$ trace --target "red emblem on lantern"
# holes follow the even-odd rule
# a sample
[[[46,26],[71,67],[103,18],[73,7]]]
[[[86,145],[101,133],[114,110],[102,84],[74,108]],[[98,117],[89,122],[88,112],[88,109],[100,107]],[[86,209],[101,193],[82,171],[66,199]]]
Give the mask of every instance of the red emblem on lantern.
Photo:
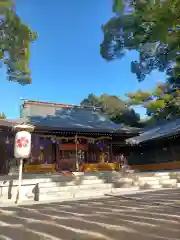
[[[17,139],[17,144],[18,148],[27,147],[29,142],[28,139],[24,138],[26,137],[20,137],[22,138]]]

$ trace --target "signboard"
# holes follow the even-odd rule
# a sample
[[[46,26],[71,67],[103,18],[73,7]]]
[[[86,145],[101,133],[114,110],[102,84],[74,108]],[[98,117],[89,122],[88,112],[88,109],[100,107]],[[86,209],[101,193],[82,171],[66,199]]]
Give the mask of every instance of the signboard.
[[[15,137],[14,150],[14,156],[17,158],[29,158],[31,151],[31,134],[29,132],[25,131],[19,131],[21,132],[17,132]]]

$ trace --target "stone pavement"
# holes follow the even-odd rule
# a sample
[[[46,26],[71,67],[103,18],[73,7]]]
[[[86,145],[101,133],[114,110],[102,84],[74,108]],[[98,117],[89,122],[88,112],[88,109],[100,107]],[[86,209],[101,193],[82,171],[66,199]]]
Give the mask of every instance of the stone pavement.
[[[39,240],[43,239],[60,240],[133,240],[180,240],[180,190],[175,190],[167,190],[145,193],[140,193],[123,196],[117,196],[108,198],[100,199],[83,200],[63,203],[54,203],[31,205],[4,207],[0,208],[0,239],[9,240]]]

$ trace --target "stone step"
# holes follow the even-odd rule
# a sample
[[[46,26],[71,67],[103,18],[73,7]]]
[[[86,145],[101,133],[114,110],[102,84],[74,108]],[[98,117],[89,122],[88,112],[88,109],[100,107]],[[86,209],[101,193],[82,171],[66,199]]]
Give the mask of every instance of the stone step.
[[[17,187],[13,187],[10,189],[5,187],[2,189],[0,197],[6,195],[12,195],[17,192],[18,187],[16,186]],[[22,185],[21,190],[23,192],[30,192],[28,191],[32,192],[34,188],[34,186],[30,186],[32,185],[24,187]]]
[[[146,185],[144,184],[153,185],[158,185],[159,184],[159,180],[155,179],[156,180],[152,179],[154,180],[138,180],[138,185]]]
[[[119,182],[121,183],[118,182],[117,183],[113,183],[113,187],[116,188],[129,188],[135,186],[137,186],[133,184],[135,183],[125,183],[121,182],[123,183]]]
[[[58,179],[60,178],[55,179],[51,178],[45,178],[37,179],[39,178],[35,178],[33,179],[24,179],[22,180],[22,184],[20,185],[31,185],[39,183],[58,182],[70,182],[71,180],[71,182],[76,178],[62,179],[64,178]],[[10,180],[2,182],[0,184],[1,187],[17,186],[19,181],[16,179],[12,180]]]
[[[139,177],[138,180],[141,181],[156,181],[157,179],[157,177],[152,177],[154,176],[150,177]]]
[[[84,179],[77,179],[75,183],[77,185],[90,185],[95,184],[104,183],[104,180],[102,179],[89,180],[87,179],[88,180]]]
[[[180,182],[180,176],[178,176],[174,179],[176,179],[179,184]]]
[[[134,185],[134,180],[131,178],[118,178],[120,179],[116,179],[112,181],[111,181],[117,189],[118,186],[119,187],[130,187]]]
[[[162,186],[165,187],[176,187],[177,185],[177,180],[175,179],[170,179],[168,180],[161,180],[159,181]]]
[[[53,193],[46,194],[48,193],[44,194],[40,194],[38,198],[36,199],[40,201],[53,200],[58,199],[56,200],[69,199],[75,198],[74,197],[73,193],[69,192],[65,193],[61,193],[63,192],[59,193],[58,192],[56,193],[51,194]]]
[[[140,172],[141,173],[134,173],[133,175],[137,177],[154,177],[155,175],[155,173],[149,172],[144,173]]]
[[[96,171],[98,172],[88,172],[84,173],[84,176],[99,176],[97,177],[102,176],[100,177],[105,176],[116,176],[114,175],[118,176],[116,175],[121,175],[121,172],[113,171],[103,171],[105,172],[101,171]]]
[[[161,180],[167,180],[172,178],[168,175],[163,175],[165,176],[161,175],[163,176],[159,176],[155,177],[159,180],[163,179]]]
[[[108,181],[107,179],[94,178],[90,179],[86,178],[80,178],[76,177],[78,178],[71,178],[65,179],[61,178],[55,179],[48,178],[42,179],[27,179],[22,181],[22,186],[30,185],[34,185],[39,184],[39,186],[42,186],[47,184],[49,186],[60,185],[64,186],[65,185],[69,185],[92,184],[97,184],[105,182],[109,182]],[[14,186],[18,186],[18,180],[15,180],[11,182],[9,181],[4,182],[0,184],[0,188],[5,187],[9,187],[7,188]]]
[[[102,189],[101,191],[99,190],[83,191],[84,190],[79,191],[74,194],[74,198],[85,197],[89,197],[100,196],[104,196],[106,194],[111,193],[111,189]]]
[[[102,176],[104,175],[98,175],[100,176],[96,175],[98,176],[90,175],[84,175],[82,176],[78,176],[75,178],[79,179],[90,180],[105,179],[109,179],[107,178],[112,176],[111,175],[107,176],[109,175]]]
[[[17,190],[16,193],[15,191],[13,195],[12,193],[11,199],[10,197],[9,199],[7,194],[5,194],[0,198],[0,202],[3,201],[10,201],[15,202],[16,200],[17,194]],[[34,194],[30,195],[32,196],[26,196],[22,191],[21,195],[21,199],[26,200],[34,200]]]
[[[84,190],[89,191],[96,190],[100,191],[106,189],[111,189],[113,186],[113,184],[95,184],[91,185],[87,185],[73,186],[65,186],[63,187],[57,186],[49,188],[50,187],[43,187],[39,188],[40,195],[41,193],[45,193],[48,192],[46,193],[61,192],[71,192]]]
[[[109,196],[97,194],[94,196],[82,196],[74,198],[75,197],[71,197],[67,198],[69,197],[64,198],[56,196],[57,197],[53,196],[55,197],[47,197],[49,198],[45,197],[46,198],[41,197],[41,199],[39,201],[43,203],[55,202],[59,202],[57,203],[61,202],[74,201],[83,200],[87,200],[101,198],[106,198]],[[28,204],[28,201],[21,201],[24,203]]]
[[[70,182],[66,182],[68,183],[64,182],[50,182],[38,183],[38,187],[41,188],[46,188],[57,187],[61,187],[72,186],[76,185],[74,181]]]
[[[161,189],[162,187],[162,185],[158,184],[154,185],[150,185],[146,184],[147,185],[143,185],[139,186],[140,191],[141,190],[146,189]]]
[[[114,193],[122,193],[134,191],[137,191],[141,188],[137,187],[129,187],[127,188],[112,188],[111,192]]]
[[[111,189],[102,189],[101,191],[97,190],[93,190],[89,191],[83,190],[75,192],[60,192],[44,194],[40,194],[39,197],[39,201],[53,200],[55,199],[60,200],[69,199],[69,200],[71,199],[91,197],[95,197],[104,196],[106,194],[111,193]]]
[[[79,188],[76,186],[69,186],[61,187],[55,186],[57,187],[50,187],[52,188],[47,187],[39,188],[39,194],[44,194],[48,193],[46,194],[60,193],[64,193],[77,191]]]
[[[156,172],[155,171],[154,176],[162,177],[160,176],[169,176],[169,172]]]
[[[105,194],[116,193],[122,193],[128,191],[136,191],[140,189],[137,187],[132,187],[130,188],[117,188],[101,189],[92,189],[87,191],[87,190],[78,189],[77,191],[65,192],[54,192],[56,193],[49,192],[48,194],[44,193],[40,193],[39,198],[40,201],[44,201],[50,199],[58,199],[60,200],[65,199],[69,199],[74,198],[74,199],[82,197],[93,197],[104,196]]]
[[[134,180],[131,178],[116,178],[118,179],[114,179],[114,181],[120,183],[120,182],[123,183],[121,182],[126,183],[132,183]]]
[[[100,184],[104,183],[106,182],[102,179],[99,179],[85,180],[84,179],[82,180],[77,179],[72,181],[66,182],[47,182],[39,183],[38,186],[41,187],[47,187],[62,186],[62,187],[65,186],[76,186],[85,185]]]
[[[161,183],[159,184],[176,184],[177,182],[177,180],[175,179],[170,179],[166,180],[162,179],[158,181]]]
[[[56,184],[57,182],[57,185],[63,185],[61,186],[68,185],[84,185],[97,184],[106,182],[103,180],[105,179],[86,179],[82,178],[82,179],[77,178],[71,181],[64,181],[54,182]],[[43,183],[42,182],[38,184],[41,186],[42,186],[46,184],[45,182]],[[53,181],[47,183],[50,185],[53,183]]]
[[[3,191],[1,197],[0,195],[0,199],[15,199],[17,194],[17,187],[14,187],[10,190],[12,191],[8,191],[7,189]],[[24,195],[26,199],[28,195],[29,198],[34,198],[35,192],[33,189],[35,188],[31,186],[26,186],[28,187],[21,187],[21,194],[23,197]]]
[[[95,189],[100,189],[98,190],[105,189],[109,189],[113,187],[113,183],[102,183],[100,184],[94,184],[90,185],[92,184],[86,185],[81,185],[80,184],[79,189],[83,189],[87,190],[90,189],[88,190]]]

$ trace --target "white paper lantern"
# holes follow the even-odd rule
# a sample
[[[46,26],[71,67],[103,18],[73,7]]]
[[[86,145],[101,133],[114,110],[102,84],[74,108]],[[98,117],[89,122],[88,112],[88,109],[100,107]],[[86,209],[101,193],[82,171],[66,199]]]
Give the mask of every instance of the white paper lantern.
[[[15,137],[14,148],[14,156],[17,158],[29,158],[31,151],[31,134],[29,132],[25,131],[19,131],[21,132],[17,132]]]

